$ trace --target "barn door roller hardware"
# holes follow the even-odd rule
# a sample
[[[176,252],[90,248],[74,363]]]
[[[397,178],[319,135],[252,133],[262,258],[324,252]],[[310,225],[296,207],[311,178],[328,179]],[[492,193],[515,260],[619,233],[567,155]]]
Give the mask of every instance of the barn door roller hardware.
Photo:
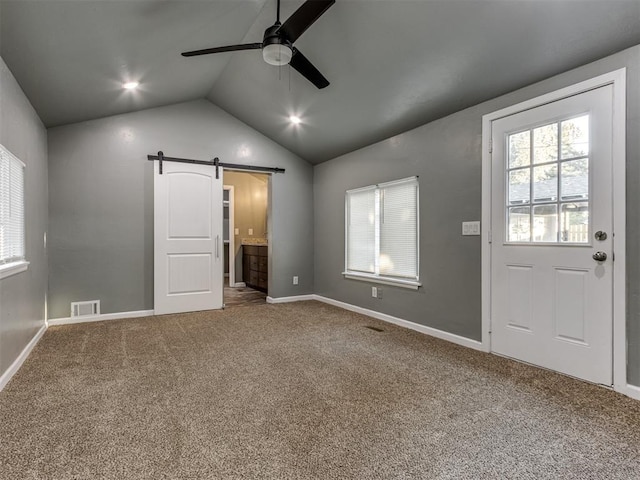
[[[218,157],[216,157],[210,161],[190,159],[171,157],[164,156],[163,152],[159,151],[157,155],[148,155],[147,160],[152,161],[159,160],[159,174],[163,173],[162,163],[166,161],[214,166],[216,169],[216,179],[219,179],[219,167],[230,169],[254,171],[272,173],[284,173],[286,169],[275,167],[269,167],[224,163],[220,162]]]

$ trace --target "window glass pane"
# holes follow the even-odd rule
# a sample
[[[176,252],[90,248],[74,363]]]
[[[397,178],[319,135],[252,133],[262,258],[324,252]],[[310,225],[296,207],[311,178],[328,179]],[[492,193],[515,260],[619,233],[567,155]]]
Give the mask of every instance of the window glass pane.
[[[530,201],[530,169],[528,168],[514,170],[509,172],[509,198],[508,202],[510,205],[519,204],[528,204]]]
[[[375,187],[370,189],[357,191],[347,193],[347,270],[357,271],[369,273],[375,273],[375,241],[376,207],[375,203],[376,191]]]
[[[379,274],[417,279],[417,216],[418,186],[417,181],[413,180],[406,183],[402,183],[381,187],[380,235]]]
[[[561,155],[563,159],[580,157],[584,156],[588,156],[589,150],[589,114],[569,120],[561,122],[561,130],[562,142]]]
[[[545,202],[557,200],[557,189],[558,183],[557,179],[558,175],[557,170],[557,164],[552,164],[533,168],[533,201],[538,202],[545,201]]]
[[[558,127],[557,123],[555,123],[539,127],[533,130],[534,156],[534,163],[544,163],[557,160],[558,147],[557,128]]]
[[[579,243],[589,243],[589,202],[573,202],[571,203],[565,203],[561,205],[561,211],[562,231],[561,240],[564,242]]]
[[[12,241],[12,256],[14,260],[21,259],[25,257],[24,227],[24,167],[16,158],[11,163],[11,202],[10,206],[11,228],[9,232],[9,237]]]
[[[587,158],[569,161],[561,163],[561,190],[562,200],[584,199],[588,198],[589,190],[589,162]]]
[[[509,136],[509,168],[513,168],[527,166],[530,164],[530,131],[526,131],[510,135]]]
[[[508,242],[530,242],[530,207],[512,207],[508,209]]]
[[[533,242],[558,242],[558,229],[557,204],[552,205],[539,205],[533,207]]]

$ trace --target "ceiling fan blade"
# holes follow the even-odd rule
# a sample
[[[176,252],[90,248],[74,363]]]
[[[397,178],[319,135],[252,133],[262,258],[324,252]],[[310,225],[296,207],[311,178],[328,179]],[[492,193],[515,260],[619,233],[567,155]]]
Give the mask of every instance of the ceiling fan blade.
[[[330,83],[317,69],[298,49],[294,47],[290,65],[312,83],[319,89],[327,87]]]
[[[244,44],[234,45],[204,49],[186,52],[184,52],[180,55],[188,57],[203,55],[216,53],[238,51],[245,50],[262,49],[262,43],[251,43],[249,44]]]
[[[335,3],[335,0],[308,0],[289,17],[280,28],[278,32],[284,34],[288,40],[292,43],[296,41],[325,11]]]

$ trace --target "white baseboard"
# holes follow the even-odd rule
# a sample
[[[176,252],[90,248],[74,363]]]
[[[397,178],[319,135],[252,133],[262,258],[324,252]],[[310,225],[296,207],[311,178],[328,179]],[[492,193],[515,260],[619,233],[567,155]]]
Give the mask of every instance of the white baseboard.
[[[358,313],[407,328],[441,339],[476,350],[486,351],[481,342],[433,328],[402,319],[389,315],[350,304],[319,295],[314,294],[306,295],[274,298],[267,296],[267,302],[272,304],[311,300],[315,300]]]
[[[316,300],[342,308],[406,328],[460,345],[477,350],[484,351],[484,348],[481,342],[454,334],[430,327],[419,324],[396,317],[336,300],[318,295],[313,295]]]
[[[154,310],[142,310],[140,311],[121,312],[115,313],[103,314],[91,316],[71,317],[52,319],[48,321],[48,326],[53,326],[102,321],[109,320],[144,317],[154,315]]]
[[[0,377],[0,391],[2,391],[6,385],[20,368],[42,336],[43,336],[47,329],[46,322],[38,331],[11,365]]]
[[[232,287],[238,288],[241,287],[246,287],[246,283],[244,282],[237,282],[233,284]]]
[[[306,294],[308,295],[303,295],[283,297],[275,297],[266,296],[267,303],[275,304],[302,301],[317,300],[316,295],[312,294]]]
[[[629,384],[626,384],[625,387],[615,390],[631,398],[638,400],[640,400],[640,387]]]

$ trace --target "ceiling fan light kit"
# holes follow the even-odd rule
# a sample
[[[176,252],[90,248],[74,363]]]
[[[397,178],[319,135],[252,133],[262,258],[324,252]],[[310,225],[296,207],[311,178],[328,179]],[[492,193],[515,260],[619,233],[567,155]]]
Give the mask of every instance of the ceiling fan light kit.
[[[293,53],[290,47],[285,45],[273,44],[264,47],[262,51],[265,62],[271,65],[280,66],[289,64],[291,60]]]
[[[325,88],[330,83],[317,69],[293,44],[328,8],[334,4],[336,0],[308,0],[281,25],[280,20],[280,0],[277,0],[277,14],[276,23],[264,31],[263,43],[255,43],[225,46],[192,51],[181,53],[186,57],[233,51],[261,49],[264,61],[269,64],[279,66],[290,64],[291,66],[319,89]]]
[[[278,23],[265,31],[265,34],[262,49],[263,58],[265,62],[271,65],[280,66],[290,64],[293,54],[291,43],[280,37],[277,32],[280,27],[279,23]]]

